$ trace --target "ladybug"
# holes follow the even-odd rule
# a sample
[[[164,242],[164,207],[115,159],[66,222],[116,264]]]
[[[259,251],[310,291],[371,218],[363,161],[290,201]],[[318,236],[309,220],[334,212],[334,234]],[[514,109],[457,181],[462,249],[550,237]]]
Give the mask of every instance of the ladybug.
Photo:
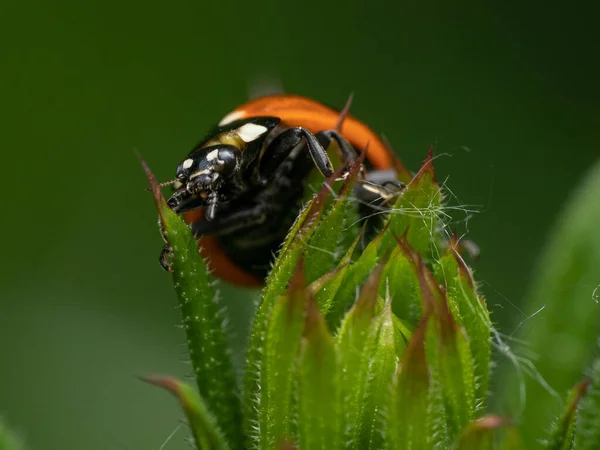
[[[177,167],[175,179],[160,186],[174,184],[175,190],[166,203],[176,212],[182,214],[197,238],[200,252],[207,258],[214,275],[231,283],[248,287],[261,287],[280,246],[299,212],[309,174],[316,168],[326,178],[335,172],[326,150],[334,140],[347,167],[358,158],[358,153],[367,150],[364,171],[359,182],[358,195],[368,203],[376,199],[387,198],[404,187],[397,179],[407,173],[379,136],[362,122],[347,114],[351,98],[341,113],[316,101],[298,95],[278,94],[258,98],[245,103],[226,115],[209,135],[199,143]],[[172,249],[166,244],[159,260],[166,270],[170,270],[169,259]]]

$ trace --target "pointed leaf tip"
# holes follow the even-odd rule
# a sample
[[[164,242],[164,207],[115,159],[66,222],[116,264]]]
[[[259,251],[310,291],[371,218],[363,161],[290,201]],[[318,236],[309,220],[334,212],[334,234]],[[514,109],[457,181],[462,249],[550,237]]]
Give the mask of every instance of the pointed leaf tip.
[[[409,448],[423,450],[431,448],[430,441],[433,434],[429,423],[430,373],[426,358],[425,341],[429,320],[428,316],[424,316],[413,333],[397,367],[396,373],[389,398],[387,424],[387,429],[389,434],[390,448],[400,449]]]
[[[308,338],[315,332],[318,331],[319,327],[323,325],[322,322],[323,318],[318,305],[314,299],[315,298],[309,298],[308,305],[306,315],[305,323],[304,336]]]
[[[419,254],[416,255],[417,261],[419,283],[422,297],[422,304],[423,314],[428,314],[433,312],[438,316],[442,316],[446,314],[441,308],[445,302],[447,307],[447,303],[444,294],[430,271],[425,265]]]
[[[219,427],[214,416],[194,389],[174,377],[156,374],[151,374],[138,377],[145,382],[166,389],[178,399],[184,411],[197,448],[200,450],[227,450],[229,447],[220,428]]]
[[[577,421],[581,425],[581,418],[577,418],[580,407],[580,403],[586,394],[591,381],[588,377],[574,386],[569,392],[566,405],[560,417],[552,425],[549,437],[545,443],[546,448],[559,450],[575,448],[585,448],[585,446],[578,445],[574,447],[569,446],[573,441],[576,423]],[[581,441],[580,437],[578,432],[576,438]],[[584,433],[590,431],[585,429]],[[576,443],[581,445],[581,442]]]
[[[363,287],[360,292],[359,298],[357,300],[353,312],[358,313],[364,311],[370,311],[374,314],[374,309],[377,302],[380,282],[386,264],[389,258],[390,253],[389,250],[378,264],[375,269],[367,279]]]
[[[163,388],[167,390],[179,398],[179,381],[174,377],[165,375],[155,374],[146,374],[138,376],[140,380],[152,385]]]
[[[292,295],[300,291],[304,292],[306,288],[305,273],[305,268],[304,257],[305,256],[301,255],[298,260],[296,267],[293,273],[288,286],[288,290]]]
[[[405,376],[416,386],[420,386],[427,388],[429,381],[429,370],[426,358],[425,347],[425,338],[430,317],[425,314],[414,331],[409,341],[406,349],[402,357],[398,366],[398,374]]]
[[[510,425],[512,425],[512,420],[508,418],[504,418],[499,416],[493,415],[489,415],[481,418],[475,421],[475,426],[480,428],[491,429],[503,427]]]
[[[150,184],[150,189],[152,193],[154,201],[162,223],[164,224],[165,220],[163,211],[167,206],[166,202],[163,196],[158,183],[155,176],[139,152],[136,150],[135,152],[141,164],[147,178]]]
[[[498,437],[497,433],[499,429],[512,427],[514,423],[509,419],[494,415],[487,415],[470,423],[465,427],[458,440],[458,445],[455,447],[459,450],[491,450],[499,448],[498,443]],[[510,449],[520,448],[518,436],[514,433],[512,435],[509,433],[505,436],[503,449],[508,444]]]
[[[456,229],[454,229],[448,243],[448,248],[450,251],[454,251],[458,253],[460,253],[459,242],[458,234]]]
[[[426,157],[423,161],[421,166],[417,174],[411,182],[411,184],[418,181],[426,176],[430,177],[433,184],[437,184],[434,166],[433,162],[434,158],[433,146],[430,146]]]
[[[284,439],[277,445],[277,449],[280,450],[298,450],[298,446],[291,441],[286,439]]]

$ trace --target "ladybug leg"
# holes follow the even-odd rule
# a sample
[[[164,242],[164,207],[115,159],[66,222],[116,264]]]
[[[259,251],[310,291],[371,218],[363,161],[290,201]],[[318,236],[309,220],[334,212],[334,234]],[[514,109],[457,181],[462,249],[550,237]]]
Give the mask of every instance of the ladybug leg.
[[[268,206],[262,203],[245,209],[237,209],[228,213],[220,213],[219,216],[211,220],[203,220],[193,223],[191,227],[192,231],[195,236],[208,235],[224,235],[247,228],[253,227],[264,223],[267,217],[268,211]]]
[[[316,134],[316,136],[323,148],[327,149],[330,145],[332,140],[336,142],[343,156],[343,160],[347,163],[351,163],[355,161],[358,156],[356,151],[352,145],[336,130],[332,129],[333,130],[325,130],[320,132]]]
[[[386,202],[398,196],[404,190],[405,185],[397,180],[397,176],[395,170],[379,170],[369,171],[364,179],[359,181],[355,186],[355,191],[357,196],[362,202],[372,204],[381,201]]]
[[[268,180],[277,170],[282,163],[289,157],[295,157],[294,152],[304,142],[315,165],[324,177],[329,177],[334,173],[332,164],[323,146],[319,141],[316,136],[306,129],[299,127],[294,127],[286,130],[277,136],[267,147],[261,159],[260,168],[260,174],[264,181]]]
[[[162,221],[159,216],[158,222],[160,231],[162,239],[165,243],[161,252],[159,256],[159,260],[160,264],[165,271],[169,272],[173,272],[172,267],[172,263],[173,251],[171,246],[169,245],[165,230]]]
[[[173,272],[172,265],[173,251],[171,247],[166,243],[159,256],[159,262],[163,269],[168,272]]]

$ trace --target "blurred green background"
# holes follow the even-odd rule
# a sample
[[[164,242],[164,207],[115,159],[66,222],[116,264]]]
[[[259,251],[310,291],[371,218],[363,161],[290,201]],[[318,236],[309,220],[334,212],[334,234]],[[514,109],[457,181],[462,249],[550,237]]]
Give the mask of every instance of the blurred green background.
[[[279,78],[288,92],[298,93],[341,107],[350,92],[356,92],[352,112],[388,137],[409,168],[416,169],[431,143],[441,155],[435,162],[439,177],[455,192],[454,204],[477,205],[478,214],[455,213],[456,227],[467,228],[482,250],[481,259],[473,265],[500,329],[508,333],[531,312],[519,308],[545,237],[567,195],[600,152],[600,96],[595,7],[574,3],[560,7],[547,2],[362,2],[210,2],[176,1],[170,2],[114,1],[92,2],[24,0],[3,5],[0,26],[2,64],[0,74],[3,215],[3,258],[0,288],[0,409],[35,449],[159,449],[182,415],[169,396],[136,380],[135,375],[148,372],[164,372],[183,376],[188,370],[170,277],[156,264],[161,242],[156,225],[156,215],[134,149],[140,151],[161,180],[171,178],[177,163],[221,116],[247,99],[249,85],[262,77]],[[252,302],[247,292],[225,289],[238,346],[242,343]],[[164,449],[184,449],[181,429]]]

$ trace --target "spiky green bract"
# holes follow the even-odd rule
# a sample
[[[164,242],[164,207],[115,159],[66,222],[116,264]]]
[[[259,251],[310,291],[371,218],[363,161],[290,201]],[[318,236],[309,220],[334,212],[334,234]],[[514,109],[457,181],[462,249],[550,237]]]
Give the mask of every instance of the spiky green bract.
[[[166,205],[154,176],[143,162],[151,186],[165,236],[173,251],[172,265],[174,286],[178,297],[191,363],[199,392],[209,410],[214,416],[232,448],[237,448],[242,439],[240,400],[225,331],[222,307],[218,305],[217,295],[204,260],[198,251],[197,243],[188,226]]]
[[[584,380],[571,389],[568,395],[566,405],[561,415],[552,425],[548,439],[543,442],[544,448],[552,450],[574,450],[575,428],[575,424],[578,406],[588,387],[589,380]]]
[[[468,331],[470,352],[473,356],[475,379],[475,389],[477,412],[484,409],[489,380],[491,353],[491,341],[490,337],[491,323],[488,310],[484,300],[478,296],[471,272],[459,253],[456,237],[454,235],[447,250],[440,260],[434,265],[434,272],[437,280],[445,289],[450,309],[458,325]]]
[[[428,326],[429,318],[425,316],[416,328],[408,345],[403,355],[394,379],[388,402],[387,427],[387,448],[397,450],[409,449],[414,450],[424,450],[433,448],[435,436],[433,434],[428,412],[429,408],[430,372],[426,359],[425,346],[425,338]]]
[[[375,331],[376,337],[374,351],[368,366],[367,382],[364,405],[362,409],[361,422],[357,428],[361,430],[354,448],[358,449],[373,450],[385,448],[385,432],[388,424],[386,423],[387,407],[390,398],[391,386],[398,359],[404,352],[406,347],[405,339],[396,323],[396,319],[391,310],[391,302],[387,301],[381,313],[371,325],[371,336]]]
[[[268,277],[251,330],[244,377],[242,439],[228,442],[232,448],[265,449],[412,449],[451,448],[474,439],[467,431],[474,427],[478,404],[483,406],[490,361],[490,323],[486,306],[477,294],[471,273],[458,253],[456,239],[452,239],[444,254],[438,234],[444,223],[440,219],[442,194],[436,183],[430,152],[419,172],[401,193],[383,229],[363,248],[364,234],[358,235],[345,229],[355,203],[348,198],[356,172],[352,171],[337,194],[333,188],[335,177],[306,205],[293,226]],[[198,273],[199,281],[208,285],[207,273]],[[208,410],[222,423],[207,401]]]
[[[588,382],[587,392],[582,400],[578,409],[578,416],[576,422],[576,429],[575,448],[578,450],[591,450],[600,448],[600,360],[596,360],[592,368]]]
[[[305,333],[300,358],[298,372],[298,425],[299,445],[300,449],[323,450],[333,450],[345,448],[342,438],[343,403],[341,397],[339,352],[315,301],[310,301],[308,309],[305,327]]]
[[[411,180],[396,201],[387,227],[390,232],[385,234],[379,250],[380,256],[397,246],[393,235],[400,236],[406,234],[407,241],[412,248],[421,255],[424,260],[430,260],[433,256],[437,256],[437,248],[439,239],[437,228],[441,223],[442,207],[442,193],[436,181],[433,163],[433,153],[431,149],[416,176]]]
[[[217,421],[208,409],[205,403],[197,394],[192,387],[171,377],[156,375],[152,375],[141,378],[145,381],[168,390],[179,400],[188,420],[188,424],[190,428],[194,441],[198,449],[205,450],[226,450],[230,448],[217,424]]]
[[[424,314],[429,317],[429,325],[426,335],[426,355],[431,380],[430,391],[431,403],[439,405],[431,411],[431,422],[437,445],[448,447],[465,425],[473,419],[475,407],[473,363],[464,330],[459,327],[450,311],[445,293],[439,287],[436,280],[417,254],[413,252],[413,259],[416,259]]]
[[[320,278],[318,284],[321,284],[321,289],[315,290],[313,294],[322,312],[329,318],[333,314],[328,314],[335,304],[334,300],[339,290],[344,286],[344,282],[351,269],[355,265],[351,265],[352,257],[362,235],[360,233],[351,244],[335,270]]]
[[[337,336],[337,341],[341,362],[341,378],[340,383],[342,391],[343,415],[342,429],[344,433],[344,440],[347,448],[360,448],[361,435],[366,432],[363,421],[369,366],[376,350],[378,326],[374,322],[378,286],[384,264],[380,264],[366,282],[356,303],[343,320]],[[392,348],[392,355],[395,355]]]
[[[379,233],[365,248],[356,262],[344,270],[343,277],[340,282],[339,289],[335,292],[331,301],[331,307],[327,312],[327,320],[331,329],[336,329],[347,311],[348,311],[354,302],[356,291],[372,271],[378,261],[378,250],[380,241],[383,237],[383,233]]]
[[[304,279],[303,266],[299,264],[299,268],[294,276],[286,293],[277,299],[271,314],[265,338],[265,347],[260,377],[261,386],[260,395],[260,403],[262,411],[259,417],[260,440],[262,448],[272,448],[292,437],[293,427],[292,389],[296,379],[297,361],[304,329],[308,297]]]
[[[600,318],[600,200],[600,161],[591,170],[580,186],[573,193],[551,235],[537,269],[534,282],[526,303],[521,308],[529,314],[538,313],[521,326],[517,337],[526,342],[526,353],[536,355],[535,368],[555,392],[551,393],[538,377],[525,378],[526,401],[520,429],[526,446],[533,448],[537,440],[544,436],[547,425],[560,411],[560,396],[581,379],[581,375],[596,355]],[[511,397],[517,399],[518,393],[513,390],[520,382],[504,374],[502,378],[507,390],[512,387]],[[508,395],[498,396],[505,399]],[[524,320],[520,317],[518,323]]]
[[[453,448],[456,450],[519,450],[523,448],[519,437],[515,429],[507,420],[497,416],[492,415],[488,415],[469,424],[463,431],[456,444]]]
[[[319,222],[324,204],[329,194],[334,180],[340,174],[336,173],[328,180],[323,188],[308,204],[300,214],[290,231],[281,249],[278,257],[267,279],[251,328],[249,348],[246,359],[244,379],[243,407],[244,417],[244,428],[247,438],[247,447],[252,448],[260,448],[261,444],[260,439],[261,433],[259,415],[263,411],[260,393],[261,388],[260,381],[261,368],[265,343],[265,337],[271,313],[276,299],[284,292],[293,273],[300,259],[305,251],[309,240]]]
[[[401,318],[413,327],[415,327],[421,317],[422,305],[418,274],[418,268],[415,261],[413,260],[412,251],[407,241],[406,234],[401,238],[396,240],[397,246],[393,250],[385,269],[383,277],[386,282],[381,284],[380,289],[380,295],[383,297],[387,296],[396,300],[392,302],[392,309],[395,315]]]
[[[15,434],[7,425],[2,417],[0,415],[0,450],[26,450],[26,447],[20,437]]]

